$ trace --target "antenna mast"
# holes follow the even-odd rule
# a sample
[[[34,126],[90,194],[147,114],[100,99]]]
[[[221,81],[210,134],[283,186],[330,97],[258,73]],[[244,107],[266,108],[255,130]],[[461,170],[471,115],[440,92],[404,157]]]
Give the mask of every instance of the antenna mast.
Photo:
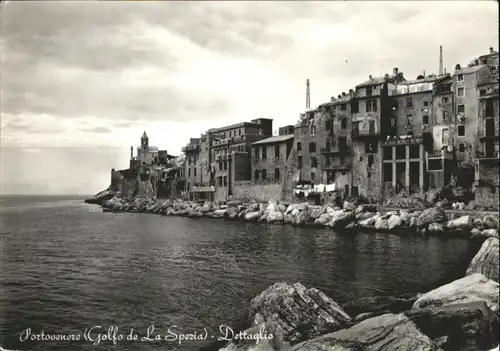
[[[442,46],[440,46],[440,50],[439,67],[439,75],[442,75],[443,73],[443,55]]]
[[[306,109],[309,109],[310,107],[310,83],[308,78],[306,81]]]

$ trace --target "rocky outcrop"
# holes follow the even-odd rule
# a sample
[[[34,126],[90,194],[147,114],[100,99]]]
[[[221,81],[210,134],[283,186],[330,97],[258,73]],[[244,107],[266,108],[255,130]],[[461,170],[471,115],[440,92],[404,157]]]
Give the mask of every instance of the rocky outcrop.
[[[417,309],[413,309],[403,313],[414,322],[421,331],[432,339],[442,350],[447,351],[486,350],[494,346],[498,343],[498,318],[487,306],[484,302],[468,302],[470,303],[447,305],[448,306]]]
[[[275,283],[251,301],[250,314],[254,325],[268,324],[272,323],[278,326],[282,331],[283,339],[288,342],[295,342],[305,340],[329,332],[344,328],[351,320],[350,316],[342,310],[338,304],[320,291],[314,288],[308,289],[298,282],[292,285],[285,283]]]
[[[417,217],[416,222],[416,226],[421,229],[426,227],[432,223],[440,223],[445,222],[446,218],[446,216],[444,210],[440,207],[436,206],[425,210]]]
[[[469,275],[477,273],[481,273],[488,278],[493,280],[499,282],[499,238],[490,238],[485,240],[477,254],[473,258],[467,270],[466,275]]]
[[[361,314],[374,313],[380,314],[389,313],[399,313],[406,310],[411,309],[418,297],[415,295],[409,295],[407,296],[401,296],[397,297],[391,296],[378,296],[355,299],[342,305],[342,309],[351,316],[357,316]]]
[[[486,303],[493,312],[498,313],[499,295],[499,283],[492,280],[479,273],[475,273],[447,284],[424,294],[414,303],[413,308],[439,307],[449,305],[478,301]]]
[[[110,187],[110,188],[107,189],[102,191],[95,195],[91,198],[87,199],[85,199],[85,203],[101,205],[103,205],[105,201],[109,200],[119,195],[118,191]]]
[[[339,330],[299,344],[294,346],[291,350],[296,351],[317,351],[321,350],[342,351],[391,351],[395,350],[416,351],[438,351],[432,340],[418,329],[414,322],[404,315],[400,314],[385,314],[380,316],[362,321],[348,329]]]

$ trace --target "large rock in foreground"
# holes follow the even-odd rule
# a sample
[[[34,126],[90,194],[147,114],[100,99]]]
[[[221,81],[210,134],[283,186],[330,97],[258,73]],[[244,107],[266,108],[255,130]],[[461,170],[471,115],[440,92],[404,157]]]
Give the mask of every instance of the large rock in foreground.
[[[470,275],[476,273],[480,273],[488,278],[493,280],[499,283],[499,239],[495,238],[486,239],[478,252],[474,257],[471,262],[466,272],[466,275]]]
[[[384,315],[362,321],[348,329],[344,329],[336,332],[324,335],[312,340],[304,342],[294,346],[291,350],[296,351],[385,351],[393,351],[397,350],[406,351],[439,351],[430,338],[420,332],[415,324],[407,317],[403,315],[389,314]]]
[[[417,298],[417,296],[402,296],[398,297],[390,296],[376,296],[372,297],[368,297],[356,299],[348,302],[341,306],[350,316],[356,316],[360,314],[373,313],[383,314],[386,313],[399,313],[406,310],[411,309]]]
[[[350,316],[345,313],[337,303],[315,288],[307,289],[301,283],[296,283],[292,285],[285,283],[275,283],[252,300],[250,312],[254,325],[266,324],[273,323],[280,326],[282,330],[283,339],[288,342],[297,342],[309,339],[325,333],[330,332],[344,328],[351,320]]]
[[[498,343],[498,318],[487,306],[484,302],[471,302],[464,304],[457,304],[433,308],[414,309],[403,313],[408,317],[417,325],[420,330],[435,341],[444,351],[450,351],[486,350],[494,346]]]
[[[499,283],[492,280],[479,273],[475,273],[442,286],[423,295],[414,303],[413,308],[439,307],[449,305],[470,302],[481,301],[485,302],[492,311],[498,313],[499,293]]]

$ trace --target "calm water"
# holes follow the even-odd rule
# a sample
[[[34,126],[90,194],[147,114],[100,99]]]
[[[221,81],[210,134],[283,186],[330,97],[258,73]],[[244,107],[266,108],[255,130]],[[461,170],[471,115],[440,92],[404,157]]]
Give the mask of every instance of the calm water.
[[[423,291],[460,276],[479,247],[462,239],[427,239],[368,234],[336,234],[326,229],[299,228],[230,222],[213,219],[192,219],[144,214],[118,214],[102,213],[99,207],[83,204],[81,199],[61,198],[3,198],[0,202],[0,346],[23,350],[197,350],[208,343],[184,342],[180,347],[172,341],[146,342],[121,340],[114,347],[111,341],[103,341],[97,346],[83,340],[84,329],[102,325],[102,334],[111,326],[117,326],[126,339],[132,327],[139,338],[145,335],[147,327],[154,324],[156,332],[164,336],[168,327],[177,325],[176,333],[201,333],[206,327],[210,335],[219,336],[219,325],[224,324],[234,327],[246,317],[250,299],[276,281],[298,282],[319,288],[340,303],[350,299],[378,294],[394,294]],[[81,341],[44,341],[20,342],[20,333],[28,327],[35,333],[80,335]]]

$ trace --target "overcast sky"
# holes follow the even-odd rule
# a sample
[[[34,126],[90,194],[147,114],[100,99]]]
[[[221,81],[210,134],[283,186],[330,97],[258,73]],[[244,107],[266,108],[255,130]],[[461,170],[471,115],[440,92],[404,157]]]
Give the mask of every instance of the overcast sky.
[[[305,79],[311,80],[311,106],[318,105],[366,80],[369,75],[383,75],[398,66],[407,79],[414,79],[424,71],[428,74],[438,71],[439,45],[443,45],[445,67],[450,72],[456,63],[466,64],[498,43],[497,1],[381,2],[150,2],[16,1],[7,3],[1,10],[1,72],[1,193],[64,194],[92,194],[109,185],[110,168],[127,168],[131,144],[137,147],[144,129],[149,134],[150,144],[177,154],[190,137],[196,137],[207,129],[261,117],[274,119],[274,128],[296,122],[305,105]]]

